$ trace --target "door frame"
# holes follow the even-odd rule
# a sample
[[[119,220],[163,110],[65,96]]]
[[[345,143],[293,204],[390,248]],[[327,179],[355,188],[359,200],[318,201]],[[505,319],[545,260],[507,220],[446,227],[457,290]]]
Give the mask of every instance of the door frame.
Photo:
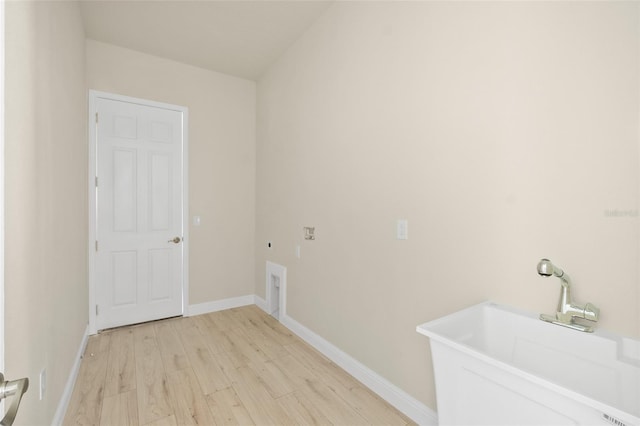
[[[4,279],[5,273],[4,268],[5,250],[5,217],[4,213],[5,199],[5,170],[4,166],[5,162],[5,94],[4,90],[5,84],[5,0],[0,0],[0,373],[5,371],[4,323],[5,317],[5,283]],[[4,399],[0,403],[0,412],[4,412]]]
[[[97,231],[97,206],[96,189],[97,151],[97,128],[96,124],[97,103],[98,99],[103,99],[133,103],[140,105],[177,111],[182,113],[182,197],[182,221],[183,255],[182,294],[182,314],[186,315],[188,311],[189,289],[189,245],[188,184],[188,108],[181,106],[104,92],[89,89],[88,142],[89,146],[88,171],[88,196],[89,238],[88,242],[89,304],[89,335],[98,333],[97,325],[96,310],[97,279],[96,274],[96,253],[95,246]]]

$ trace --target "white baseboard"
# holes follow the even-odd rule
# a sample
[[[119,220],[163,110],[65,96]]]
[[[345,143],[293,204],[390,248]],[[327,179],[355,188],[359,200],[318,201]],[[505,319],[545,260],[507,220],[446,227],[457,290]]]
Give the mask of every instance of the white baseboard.
[[[259,308],[268,313],[267,304],[266,300],[256,295],[254,295],[254,304],[258,306]]]
[[[244,306],[255,304],[255,300],[256,296],[252,294],[253,295],[248,295],[213,301],[188,306],[185,316],[191,316],[209,313]]]
[[[327,357],[393,406],[418,424],[434,426],[438,425],[437,413],[392,383],[324,339],[286,314],[281,319],[282,324]]]
[[[65,386],[52,422],[52,425],[57,426],[63,424],[64,419],[72,394],[80,368],[83,354],[87,345],[89,334],[89,325],[87,325],[86,329],[76,356],[66,384]]]

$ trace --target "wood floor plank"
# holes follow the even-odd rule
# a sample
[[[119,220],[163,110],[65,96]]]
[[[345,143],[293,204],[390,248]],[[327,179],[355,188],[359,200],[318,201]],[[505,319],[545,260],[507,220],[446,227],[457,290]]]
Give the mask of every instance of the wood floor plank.
[[[216,425],[255,425],[249,413],[239,398],[233,387],[229,387],[210,394],[206,396],[210,408]]]
[[[207,327],[209,327],[219,329],[216,322],[212,318],[215,313],[207,313],[205,314],[197,315],[189,318],[192,318],[201,323]]]
[[[408,424],[412,421],[404,416],[379,397],[375,395],[369,390],[359,386],[350,390],[348,400],[344,394],[340,395],[343,399],[371,424],[398,425]]]
[[[162,321],[154,324],[155,331],[159,349],[161,354],[166,372],[181,370],[189,367],[188,359],[174,325],[176,321]]]
[[[191,368],[187,368],[167,373],[170,387],[170,395],[177,423],[180,425],[200,425],[209,426],[215,423],[208,404],[201,390],[196,376]]]
[[[228,380],[231,387],[231,384],[236,377],[238,373],[237,368],[232,360],[232,356],[231,356],[230,352],[227,352],[216,355],[216,361],[221,370],[225,376]]]
[[[358,381],[312,348],[305,344],[287,345],[287,349],[294,353],[297,360],[314,369],[314,374],[319,378],[352,408],[371,423],[394,424],[406,424],[408,420],[387,403],[379,398]]]
[[[174,415],[170,415],[172,416],[163,417],[161,418],[146,424],[143,426],[178,426],[178,424]]]
[[[307,398],[303,392],[296,391],[296,392],[286,395],[278,399],[278,401],[288,415],[296,425],[327,425],[332,423],[329,420],[317,406],[314,402]]]
[[[296,389],[305,389],[308,381],[318,380],[319,378],[312,370],[306,367],[293,356],[289,354],[288,356],[272,360],[271,362],[277,366],[279,370],[286,376]]]
[[[228,357],[231,361],[234,367],[234,368],[247,367],[251,361],[249,358],[236,348],[233,349],[225,352],[224,351],[224,355]]]
[[[105,384],[105,397],[112,396],[135,389],[136,385],[135,363],[133,330],[128,328],[113,331],[111,335]]]
[[[100,352],[104,352],[109,350],[110,344],[111,332],[105,332],[90,336],[89,336],[85,350],[84,355],[87,356],[91,356],[91,354],[96,354]]]
[[[243,330],[245,334],[265,355],[269,359],[274,359],[289,355],[289,353],[281,343],[272,337],[261,327],[251,320]]]
[[[247,367],[251,361],[258,362],[268,360],[268,357],[263,352],[254,353],[258,348],[254,345],[250,345],[243,333],[236,328],[236,329],[225,331],[229,347],[225,352],[219,354],[215,356],[225,360],[230,360],[234,368]],[[225,357],[220,357],[223,353]]]
[[[198,323],[200,316],[193,316],[191,317],[181,317],[171,321],[172,325],[180,336],[182,330],[189,328],[196,327]]]
[[[243,315],[250,318],[252,324],[260,330],[266,335],[282,345],[286,345],[298,343],[302,341],[274,318],[254,306],[249,306],[243,311]]]
[[[320,378],[334,381],[344,388],[349,389],[362,385],[358,381],[335,364],[319,352],[306,343],[302,342],[291,345],[284,346],[296,360],[313,372],[316,376]]]
[[[293,392],[296,390],[296,386],[282,370],[280,366],[270,360],[265,362],[251,363],[248,366],[258,375],[271,396],[276,399]]]
[[[104,381],[106,373],[108,352],[101,351],[95,353],[93,356],[89,355],[83,358],[78,376],[64,422],[65,425],[95,425],[99,424],[104,394]]]
[[[207,315],[204,315],[196,317],[197,322],[196,326],[199,330],[206,342],[212,354],[219,354],[233,349],[233,344],[231,341],[227,331],[221,330],[215,326],[211,326],[209,321],[206,321]]]
[[[248,411],[255,424],[283,425],[292,423],[292,419],[288,417],[286,413],[276,400],[272,398],[259,377],[254,371],[247,367],[241,367],[235,370],[235,373],[231,379],[233,387],[241,401]]]
[[[233,348],[238,351],[243,355],[251,362],[263,362],[270,359],[254,341],[246,334],[245,330],[241,328],[237,328],[228,332]]]
[[[312,401],[315,405],[333,424],[354,425],[365,425],[369,423],[365,418],[361,416],[339,396],[323,382],[319,380],[308,380],[306,383],[306,389],[302,391],[306,398]]]
[[[103,403],[100,420],[100,426],[121,426],[125,425],[132,426],[138,426],[137,397],[135,390],[130,390],[130,391],[110,396],[105,397]]]
[[[271,362],[278,367],[278,371],[282,372],[295,387],[303,393],[297,392],[298,398],[302,401],[311,399],[315,405],[320,401],[320,407],[324,404],[323,413],[330,418],[332,422],[349,423],[355,422],[357,424],[362,423],[363,419],[370,422],[371,420],[364,416],[342,396],[349,393],[352,387],[356,387],[358,382],[351,378],[345,378],[343,381],[352,385],[346,389],[343,384],[330,377],[328,381],[324,375],[333,364],[310,347],[299,345],[300,353],[306,355],[300,360],[292,355],[274,360]],[[387,424],[405,424],[404,418],[399,421],[391,422]],[[349,376],[346,372],[341,373]],[[308,356],[307,352],[313,354]],[[379,421],[374,418],[374,422]]]
[[[180,339],[190,364],[196,375],[202,391],[205,395],[229,387],[230,383],[222,371],[216,360],[210,351],[202,335],[197,327],[195,322],[191,322],[191,326],[180,328]]]
[[[208,320],[212,322],[218,329],[223,330],[232,330],[242,326],[242,324],[238,321],[237,316],[231,313],[230,310],[224,310],[208,314]]]
[[[174,414],[170,404],[167,380],[155,335],[153,324],[148,324],[144,326],[133,328],[136,364],[137,390],[139,409],[139,423],[144,424],[152,422]]]
[[[226,310],[219,312],[223,315],[227,316],[229,322],[234,325],[231,329],[240,328],[244,328],[246,325],[245,320],[246,322],[246,317],[242,314],[246,307],[237,307],[239,308],[234,308]]]

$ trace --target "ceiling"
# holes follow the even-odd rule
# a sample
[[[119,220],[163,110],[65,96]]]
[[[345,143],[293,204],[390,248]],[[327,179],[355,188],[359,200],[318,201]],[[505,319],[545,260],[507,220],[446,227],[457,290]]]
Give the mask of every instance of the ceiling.
[[[316,21],[332,1],[297,0],[280,1],[264,0],[173,0],[169,1],[149,0],[82,0],[80,4],[86,35],[89,38],[219,72],[253,80],[257,80],[264,71]]]

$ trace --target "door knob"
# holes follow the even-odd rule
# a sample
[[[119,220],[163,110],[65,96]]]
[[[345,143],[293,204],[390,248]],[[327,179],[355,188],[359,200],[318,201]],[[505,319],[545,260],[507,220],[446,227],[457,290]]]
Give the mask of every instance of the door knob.
[[[13,402],[0,422],[0,425],[5,426],[11,426],[14,422],[21,399],[23,395],[28,389],[29,382],[28,377],[13,381],[5,381],[3,373],[0,373],[0,400],[13,395],[17,395]]]
[[[176,237],[170,240],[167,241],[170,242],[177,244],[181,242],[182,238],[177,236]]]

